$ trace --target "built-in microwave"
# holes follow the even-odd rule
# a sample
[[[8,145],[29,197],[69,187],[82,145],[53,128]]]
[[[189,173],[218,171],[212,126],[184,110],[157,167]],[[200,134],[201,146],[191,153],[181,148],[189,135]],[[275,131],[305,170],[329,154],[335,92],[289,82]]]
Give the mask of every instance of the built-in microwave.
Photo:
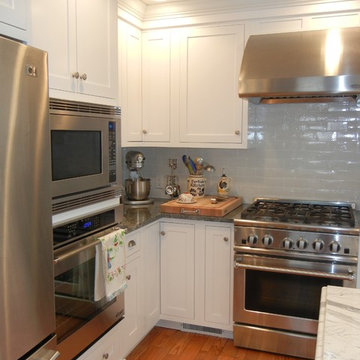
[[[52,178],[52,197],[55,198],[73,195],[121,184],[120,145],[120,108],[111,106],[54,99],[50,99],[51,158]]]

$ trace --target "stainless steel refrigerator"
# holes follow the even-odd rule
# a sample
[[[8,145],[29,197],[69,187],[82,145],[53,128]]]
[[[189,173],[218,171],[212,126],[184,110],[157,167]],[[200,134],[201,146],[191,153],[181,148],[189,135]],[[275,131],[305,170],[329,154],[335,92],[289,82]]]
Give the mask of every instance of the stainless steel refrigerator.
[[[0,360],[29,359],[55,359],[58,355],[55,349],[56,341],[54,341],[55,325],[53,279],[50,174],[50,155],[48,109],[48,92],[47,53],[0,36]]]

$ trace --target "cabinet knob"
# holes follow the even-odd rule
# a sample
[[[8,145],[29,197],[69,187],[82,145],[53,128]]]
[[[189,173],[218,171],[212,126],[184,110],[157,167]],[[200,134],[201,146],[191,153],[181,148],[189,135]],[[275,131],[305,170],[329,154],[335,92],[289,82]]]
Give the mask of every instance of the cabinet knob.
[[[240,130],[235,130],[235,135],[240,135]]]
[[[127,275],[126,278],[127,280],[131,280],[131,275]]]
[[[80,77],[79,72],[74,72],[73,74],[72,72],[72,77],[76,79],[79,79],[79,75]]]
[[[80,79],[85,81],[87,79],[87,75],[88,74],[84,73],[80,76]]]
[[[102,359],[106,359],[105,360],[109,358],[109,354],[108,353],[104,353],[102,357],[104,358]]]
[[[229,238],[227,237],[225,237],[223,238],[224,242],[228,242],[229,240]]]
[[[165,235],[165,231],[161,231],[160,233],[163,237]]]
[[[147,134],[147,130],[144,129],[142,130],[143,134]]]

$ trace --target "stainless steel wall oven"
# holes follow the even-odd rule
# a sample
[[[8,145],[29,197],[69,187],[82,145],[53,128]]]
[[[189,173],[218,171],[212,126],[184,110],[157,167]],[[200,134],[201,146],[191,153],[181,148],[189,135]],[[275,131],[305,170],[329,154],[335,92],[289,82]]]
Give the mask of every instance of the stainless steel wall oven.
[[[53,215],[54,261],[55,300],[56,330],[60,359],[72,359],[77,357],[123,318],[124,314],[124,294],[121,294],[109,301],[104,297],[98,301],[94,300],[96,267],[95,265],[96,247],[99,243],[99,238],[113,231],[121,220],[122,212],[122,205],[110,206],[107,200],[91,207],[98,207],[97,211],[93,209],[91,214],[86,214],[80,209],[70,211],[71,218],[67,218],[66,213]]]
[[[356,287],[357,262],[359,230],[350,204],[301,202],[285,200],[259,199],[243,211],[240,218],[235,221],[234,289],[234,345],[311,359],[314,359],[321,290],[323,286],[332,285],[348,287]]]

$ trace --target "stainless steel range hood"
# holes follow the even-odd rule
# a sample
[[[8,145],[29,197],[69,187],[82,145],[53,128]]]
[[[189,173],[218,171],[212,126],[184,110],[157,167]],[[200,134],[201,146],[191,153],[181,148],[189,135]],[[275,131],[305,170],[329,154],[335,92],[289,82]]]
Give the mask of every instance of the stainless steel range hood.
[[[239,94],[240,98],[246,98],[255,103],[312,102],[325,102],[342,100],[348,98],[357,101],[360,93],[360,28],[337,29],[250,36],[245,49],[239,79]]]

